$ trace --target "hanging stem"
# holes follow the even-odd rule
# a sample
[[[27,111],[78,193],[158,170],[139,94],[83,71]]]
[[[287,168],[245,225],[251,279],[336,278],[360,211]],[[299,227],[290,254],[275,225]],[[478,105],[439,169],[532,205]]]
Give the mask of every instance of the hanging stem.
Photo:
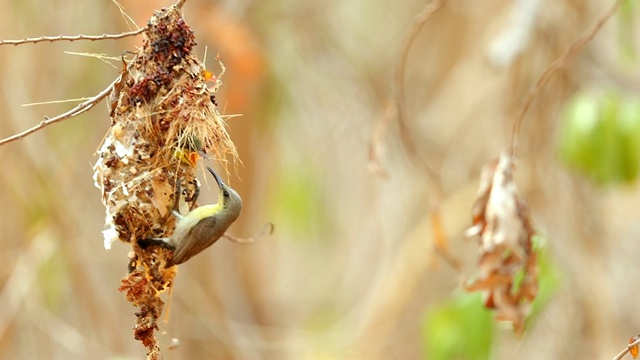
[[[525,117],[533,101],[550,79],[554,75],[566,65],[586,44],[590,42],[609,19],[614,15],[625,0],[617,0],[612,7],[603,13],[589,30],[579,38],[570,46],[565,51],[562,55],[549,65],[537,81],[530,89],[524,99],[513,126],[510,149],[510,154],[514,159],[516,156],[519,133]]]

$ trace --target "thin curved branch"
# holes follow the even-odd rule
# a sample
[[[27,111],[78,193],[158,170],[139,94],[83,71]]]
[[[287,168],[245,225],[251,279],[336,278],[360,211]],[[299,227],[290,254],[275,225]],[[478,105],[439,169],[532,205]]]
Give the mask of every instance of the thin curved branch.
[[[429,18],[445,4],[447,0],[435,0],[425,5],[421,12],[415,17],[413,25],[407,34],[403,46],[400,61],[396,69],[395,84],[396,100],[398,108],[398,118],[402,127],[406,127],[406,121],[407,115],[405,97],[405,75],[408,56],[413,43]]]
[[[406,106],[405,87],[406,68],[410,50],[415,40],[430,17],[445,5],[446,0],[433,0],[424,6],[422,10],[416,17],[405,38],[399,63],[397,65],[395,75],[395,104],[401,141],[411,160],[426,171],[429,188],[432,198],[430,207],[434,236],[434,249],[450,265],[456,270],[460,270],[459,262],[447,247],[447,243],[442,222],[441,209],[443,194],[441,181],[439,173],[432,167],[424,156],[419,151],[411,134],[411,130],[407,124],[409,116]]]
[[[28,38],[17,40],[0,40],[0,45],[18,45],[30,43],[68,41],[88,40],[93,41],[112,39],[112,40],[119,39],[131,36],[135,36],[147,30],[146,28],[142,28],[134,31],[117,34],[106,34],[94,36],[88,35],[83,35],[65,36],[61,35],[57,36],[44,36],[36,38]]]
[[[625,0],[617,0],[612,7],[599,16],[597,20],[591,28],[571,45],[567,48],[563,54],[547,67],[535,84],[531,87],[524,100],[513,126],[510,150],[510,155],[515,158],[516,156],[519,132],[524,119],[532,103],[535,98],[550,79],[554,75],[566,65],[587,43],[591,41],[608,20],[614,15]]]
[[[84,102],[78,105],[74,108],[64,113],[52,118],[47,118],[35,126],[22,132],[1,140],[0,141],[0,146],[23,138],[47,126],[68,118],[74,117],[82,113],[87,111],[102,100],[111,93],[116,83],[120,80],[120,76],[114,81],[108,87],[95,96]]]
[[[440,181],[437,173],[419,153],[407,124],[408,113],[406,108],[405,85],[405,80],[406,66],[410,50],[415,40],[429,18],[445,4],[447,0],[434,0],[425,5],[421,12],[415,17],[413,25],[409,30],[406,36],[402,49],[400,60],[396,68],[395,79],[395,97],[400,134],[402,142],[408,152],[414,160],[422,165],[436,184]]]

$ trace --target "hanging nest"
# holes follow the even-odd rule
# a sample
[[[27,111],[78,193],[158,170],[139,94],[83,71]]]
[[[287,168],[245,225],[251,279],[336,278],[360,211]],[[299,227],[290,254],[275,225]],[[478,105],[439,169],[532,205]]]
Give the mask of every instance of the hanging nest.
[[[110,96],[110,109],[111,125],[98,151],[99,158],[94,167],[94,183],[103,192],[102,200],[106,208],[106,224],[103,232],[105,248],[109,249],[115,239],[132,244],[128,275],[122,279],[120,289],[134,306],[139,307],[133,335],[149,349],[148,358],[158,358],[159,349],[154,334],[164,303],[160,297],[161,293],[171,288],[176,268],[164,269],[172,251],[156,247],[141,248],[136,241],[141,239],[169,237],[175,228],[174,208],[181,209],[183,214],[194,207],[199,191],[199,184],[196,178],[198,155],[203,153],[224,161],[227,154],[236,157],[235,148],[226,131],[226,124],[217,109],[214,94],[220,83],[191,52],[196,43],[194,35],[184,20],[178,5],[155,12],[149,21],[142,47],[133,56],[123,60],[123,70]]]

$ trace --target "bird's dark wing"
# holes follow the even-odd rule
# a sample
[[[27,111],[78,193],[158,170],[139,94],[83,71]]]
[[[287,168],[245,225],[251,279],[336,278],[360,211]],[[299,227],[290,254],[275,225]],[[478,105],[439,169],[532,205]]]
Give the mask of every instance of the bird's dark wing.
[[[216,229],[217,217],[206,217],[198,222],[189,232],[187,236],[181,241],[176,246],[173,257],[171,261],[171,265],[181,264],[213,244],[224,234],[225,229]]]

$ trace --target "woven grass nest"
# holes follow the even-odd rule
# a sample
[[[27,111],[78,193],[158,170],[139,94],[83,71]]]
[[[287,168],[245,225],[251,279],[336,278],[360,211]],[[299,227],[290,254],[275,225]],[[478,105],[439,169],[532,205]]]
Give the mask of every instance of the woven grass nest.
[[[123,70],[110,96],[110,111],[111,125],[98,151],[99,158],[94,167],[94,182],[102,192],[102,200],[106,208],[104,243],[107,249],[117,240],[132,244],[129,262],[129,272],[122,280],[120,288],[130,302],[139,309],[133,335],[149,349],[148,358],[158,358],[159,349],[154,334],[164,303],[159,294],[171,288],[176,267],[164,268],[172,252],[158,247],[140,248],[136,240],[170,236],[175,226],[174,208],[179,208],[183,214],[195,206],[200,186],[196,178],[197,162],[201,153],[222,161],[229,155],[236,157],[235,147],[229,137],[224,120],[217,110],[214,94],[221,82],[205,69],[204,65],[192,53],[196,38],[183,18],[179,6],[173,6],[155,12],[148,23],[141,48],[131,56],[123,57]]]

